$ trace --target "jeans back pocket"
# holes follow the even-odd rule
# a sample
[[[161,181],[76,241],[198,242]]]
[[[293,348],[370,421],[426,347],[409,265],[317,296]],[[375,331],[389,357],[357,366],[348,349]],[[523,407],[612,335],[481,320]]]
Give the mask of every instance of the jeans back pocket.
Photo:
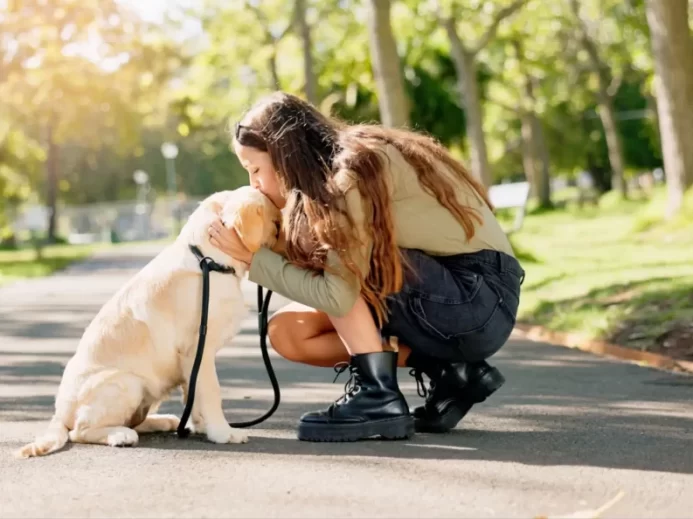
[[[479,274],[473,274],[476,280],[472,290],[468,291],[470,298],[463,300],[446,300],[422,293],[418,293],[409,298],[410,308],[422,327],[438,338],[447,340],[481,331],[486,328],[497,312],[500,300],[496,291],[491,288]]]

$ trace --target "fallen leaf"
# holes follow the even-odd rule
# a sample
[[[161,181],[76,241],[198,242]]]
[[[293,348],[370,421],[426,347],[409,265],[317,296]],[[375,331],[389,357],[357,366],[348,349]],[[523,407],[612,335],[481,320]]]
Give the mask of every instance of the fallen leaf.
[[[615,497],[597,509],[590,509],[578,511],[568,515],[550,517],[544,516],[538,516],[534,519],[597,519],[606,511],[615,505],[626,494],[621,490]]]

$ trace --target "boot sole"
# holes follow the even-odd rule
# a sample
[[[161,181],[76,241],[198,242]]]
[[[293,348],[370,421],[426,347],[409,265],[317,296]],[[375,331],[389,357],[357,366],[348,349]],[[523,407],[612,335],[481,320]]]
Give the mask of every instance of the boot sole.
[[[354,424],[336,424],[300,423],[298,429],[298,439],[302,441],[323,442],[352,442],[377,437],[388,440],[409,439],[415,432],[414,418],[410,416],[403,416],[398,418],[386,419]]]
[[[497,369],[493,369],[484,374],[481,378],[477,386],[478,390],[471,393],[471,402],[459,402],[465,405],[451,405],[445,413],[441,414],[439,419],[434,421],[426,420],[415,420],[415,432],[443,433],[447,432],[455,428],[471,409],[474,404],[482,402],[501,387],[505,382],[505,378]]]

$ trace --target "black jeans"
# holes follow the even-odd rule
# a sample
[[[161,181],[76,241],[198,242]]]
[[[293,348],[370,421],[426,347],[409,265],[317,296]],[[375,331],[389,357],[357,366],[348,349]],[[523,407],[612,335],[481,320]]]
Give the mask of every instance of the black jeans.
[[[519,302],[521,284],[524,279],[524,271],[516,259],[501,252],[485,250],[474,253],[449,256],[431,256],[415,249],[401,249],[413,271],[406,270],[405,280],[402,290],[388,299],[389,320],[385,324],[381,332],[384,337],[395,336],[416,354],[448,362],[479,362],[492,356],[506,343],[515,325]]]

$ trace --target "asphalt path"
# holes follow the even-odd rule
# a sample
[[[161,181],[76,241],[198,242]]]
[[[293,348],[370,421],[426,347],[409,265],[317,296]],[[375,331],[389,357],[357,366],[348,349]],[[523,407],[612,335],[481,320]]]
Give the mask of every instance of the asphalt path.
[[[505,386],[487,402],[474,408],[457,430],[445,435],[420,434],[405,442],[370,441],[348,444],[319,444],[299,442],[295,435],[296,420],[303,412],[323,407],[340,395],[345,377],[333,385],[333,370],[305,367],[272,356],[282,390],[282,405],[270,420],[251,430],[249,444],[216,446],[199,437],[179,441],[174,435],[142,435],[138,447],[125,449],[70,444],[61,452],[40,459],[14,460],[12,452],[44,429],[52,413],[54,396],[64,367],[85,327],[103,303],[159,250],[151,246],[117,247],[48,278],[17,282],[0,289],[0,517],[398,517],[481,517],[594,516],[588,512],[617,499],[601,517],[693,517],[693,377],[655,370],[555,346],[515,338],[492,360],[508,378]],[[239,336],[219,353],[218,366],[227,417],[234,422],[256,417],[270,406],[272,395],[259,352],[255,314],[250,313]],[[412,377],[400,370],[401,385],[411,405],[418,402]],[[165,403],[163,412],[182,412],[180,397]],[[248,283],[243,286],[249,306],[255,306],[255,287]],[[273,309],[285,302],[274,298]]]

